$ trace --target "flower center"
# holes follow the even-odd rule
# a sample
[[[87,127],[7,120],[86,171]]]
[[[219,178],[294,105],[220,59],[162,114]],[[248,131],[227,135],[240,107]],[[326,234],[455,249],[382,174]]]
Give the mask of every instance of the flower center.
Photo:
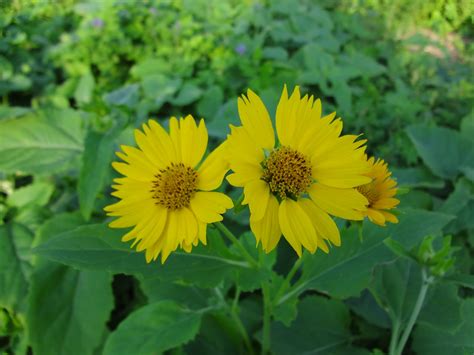
[[[272,193],[282,199],[289,197],[295,199],[309,188],[312,182],[312,169],[310,161],[304,155],[289,147],[283,146],[271,152],[269,156],[263,163],[264,172],[261,179],[268,183]]]
[[[375,183],[375,179],[371,182],[357,187],[356,188],[360,193],[366,197],[369,203],[369,207],[373,205],[379,198],[379,194],[376,188]]]
[[[171,165],[164,169],[160,170],[158,174],[155,175],[155,179],[153,182],[153,187],[151,191],[156,204],[158,204],[172,210],[177,210],[183,207],[189,206],[190,201],[196,191],[198,176],[195,170],[180,163],[177,164],[171,163]]]

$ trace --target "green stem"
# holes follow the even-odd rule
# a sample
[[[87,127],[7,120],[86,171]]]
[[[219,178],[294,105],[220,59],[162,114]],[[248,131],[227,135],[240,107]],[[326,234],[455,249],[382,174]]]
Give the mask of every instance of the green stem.
[[[238,238],[223,224],[220,222],[213,223],[221,233],[224,236],[230,240],[240,251],[242,256],[253,266],[258,268],[258,263],[249,253],[243,246],[240,242]]]
[[[214,290],[217,296],[226,309],[228,313],[231,317],[238,329],[241,334],[244,344],[247,349],[247,353],[252,355],[254,354],[254,350],[252,346],[246,329],[236,311],[237,309],[234,303],[231,308],[226,301],[219,288],[215,287]],[[235,298],[233,302],[235,303]]]
[[[397,319],[396,319],[393,325],[390,342],[389,349],[389,355],[395,355],[397,344],[399,338],[400,328],[400,321]]]
[[[399,354],[401,355],[404,348],[418,317],[422,307],[430,284],[432,280],[427,275],[426,270],[422,267],[422,284],[413,310],[406,327],[403,333],[399,343],[396,349],[395,354]]]
[[[270,353],[270,332],[271,310],[271,303],[269,290],[267,281],[262,283],[263,303],[263,334],[262,349],[261,354],[266,355]]]
[[[275,303],[279,303],[278,302],[282,294],[287,290],[290,285],[291,287],[291,281],[296,273],[299,269],[303,261],[303,257],[299,257],[295,262],[290,270],[287,275],[284,282],[283,282],[278,290],[274,299]]]

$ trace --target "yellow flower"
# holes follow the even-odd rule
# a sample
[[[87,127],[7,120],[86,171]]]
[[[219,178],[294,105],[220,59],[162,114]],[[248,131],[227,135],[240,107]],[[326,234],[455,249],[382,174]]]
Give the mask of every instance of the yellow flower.
[[[123,236],[122,241],[126,242],[135,239],[132,247],[136,246],[138,251],[146,250],[146,261],[156,260],[160,252],[162,264],[168,256],[179,247],[188,252],[201,241],[205,245],[207,224],[223,220],[221,214],[233,206],[232,200],[224,194],[217,192],[210,192],[220,186],[228,167],[222,155],[222,145],[213,152],[199,166],[207,147],[208,135],[203,119],[198,126],[191,115],[183,119],[170,118],[170,131],[169,135],[157,122],[150,120],[143,127],[143,132],[135,129],[135,139],[139,147],[121,146],[123,152],[116,153],[125,162],[113,162],[113,167],[125,177],[115,179],[113,195],[121,200],[105,208],[109,216],[120,217],[109,224],[113,228],[124,228],[133,227],[133,229]]]
[[[337,246],[341,244],[337,226],[328,214],[348,219],[362,220],[366,209],[367,199],[353,188],[371,181],[366,175],[369,171],[369,164],[364,160],[365,142],[352,135],[341,136],[342,122],[340,118],[336,119],[334,113],[321,118],[321,101],[307,96],[301,98],[298,86],[289,98],[285,85],[276,112],[276,130],[279,142],[275,143],[275,135],[271,119],[261,99],[249,89],[247,95],[238,99],[238,108],[242,127],[232,127],[227,142],[227,156],[230,167],[234,173],[228,176],[228,180],[232,185],[245,188],[243,204],[248,204],[250,209],[250,225],[258,244],[261,240],[264,251],[269,252],[277,245],[282,233],[300,257],[303,247],[313,253],[319,248],[328,253],[327,241]]]
[[[389,172],[387,164],[381,158],[376,161],[372,156],[368,161],[371,167],[371,171],[367,174],[372,180],[370,183],[357,187],[357,190],[367,198],[368,202],[368,208],[365,214],[369,219],[372,222],[379,225],[384,226],[386,221],[393,223],[398,223],[396,216],[386,211],[393,209],[399,204],[399,200],[394,198],[397,192],[396,181],[390,177],[391,173]]]

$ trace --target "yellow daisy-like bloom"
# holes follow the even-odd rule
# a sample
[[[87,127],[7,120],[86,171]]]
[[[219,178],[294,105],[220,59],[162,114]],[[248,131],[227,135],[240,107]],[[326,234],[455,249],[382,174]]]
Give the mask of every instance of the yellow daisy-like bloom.
[[[222,155],[223,148],[222,144],[199,165],[207,148],[208,134],[203,119],[198,126],[191,115],[183,119],[170,118],[170,130],[169,134],[155,121],[149,119],[148,124],[143,124],[143,131],[135,129],[135,137],[138,147],[121,146],[122,152],[116,154],[125,162],[113,162],[113,167],[125,177],[115,179],[113,195],[121,200],[105,208],[109,215],[120,217],[109,224],[113,228],[135,227],[122,237],[122,241],[126,242],[135,239],[132,247],[136,246],[138,252],[145,250],[147,263],[156,259],[160,253],[163,264],[168,256],[179,247],[188,252],[201,241],[205,245],[207,224],[223,220],[222,214],[233,205],[232,200],[224,194],[217,192],[210,192],[220,186],[229,167]]]
[[[227,140],[227,156],[230,166],[234,173],[228,176],[228,180],[232,185],[245,188],[243,204],[248,204],[250,209],[250,225],[258,244],[261,240],[263,249],[268,252],[275,248],[282,234],[300,257],[303,247],[313,253],[319,248],[328,253],[327,241],[337,246],[341,244],[338,228],[329,214],[347,219],[362,220],[368,203],[367,199],[354,188],[370,182],[371,178],[365,175],[371,170],[364,158],[365,142],[352,135],[341,136],[342,122],[340,118],[335,119],[335,112],[321,118],[321,101],[307,96],[301,98],[299,88],[295,88],[293,94],[289,97],[285,86],[276,111],[276,130],[279,142],[275,143],[275,135],[271,119],[261,99],[250,90],[238,100],[238,109],[242,127],[231,127],[231,132]]]
[[[383,226],[385,226],[386,221],[393,223],[398,223],[396,216],[386,211],[396,208],[400,201],[394,197],[397,191],[396,185],[397,185],[396,181],[390,177],[392,173],[388,170],[388,166],[381,158],[376,161],[374,157],[371,157],[368,161],[371,167],[370,173],[366,174],[373,180],[370,183],[357,187],[357,190],[367,198],[369,204],[365,214],[371,222]]]

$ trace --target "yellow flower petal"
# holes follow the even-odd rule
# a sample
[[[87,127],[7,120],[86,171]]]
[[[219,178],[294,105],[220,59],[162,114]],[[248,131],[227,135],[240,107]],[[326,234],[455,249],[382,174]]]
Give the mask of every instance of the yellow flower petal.
[[[281,230],[283,235],[299,256],[301,256],[301,244],[312,253],[317,249],[317,237],[316,232],[309,218],[299,205],[299,203],[290,199],[286,199],[281,202],[279,210],[279,218]]]
[[[245,185],[244,190],[244,199],[241,204],[249,204],[250,212],[250,221],[258,221],[262,219],[265,213],[270,195],[270,192],[268,184],[262,180],[255,180]]]
[[[318,183],[314,183],[310,188],[308,192],[312,200],[319,208],[328,213],[335,216],[351,220],[362,220],[364,215],[368,201],[364,196],[354,189],[342,189],[330,187]]]
[[[215,192],[196,192],[195,196],[191,199],[190,206],[191,209],[199,221],[207,223],[214,223],[223,220],[222,214],[228,209],[233,208],[233,203],[231,199],[225,195],[221,193]]]
[[[240,119],[244,128],[258,145],[263,148],[269,150],[273,148],[275,144],[274,132],[270,118],[267,110],[260,98],[251,90],[249,89],[247,93],[247,97],[244,95],[238,99],[238,108]]]
[[[277,200],[275,196],[271,195],[268,201],[268,204],[263,218],[257,221],[250,219],[250,225],[251,229],[255,236],[258,244],[261,240],[263,249],[266,253],[270,252],[275,248],[279,241],[281,236],[281,232],[279,220],[279,205]]]
[[[339,231],[333,219],[329,215],[314,204],[315,203],[308,199],[301,199],[300,204],[304,211],[308,215],[312,222],[313,226],[317,232],[318,236],[328,240],[333,244],[340,247],[341,242],[340,235]],[[325,244],[323,245],[317,245],[324,249]]]
[[[198,170],[198,184],[197,189],[204,191],[208,191],[213,190],[219,187],[222,183],[224,176],[228,170],[228,162],[224,159],[225,149],[225,143],[223,143],[212,152],[204,161]]]

